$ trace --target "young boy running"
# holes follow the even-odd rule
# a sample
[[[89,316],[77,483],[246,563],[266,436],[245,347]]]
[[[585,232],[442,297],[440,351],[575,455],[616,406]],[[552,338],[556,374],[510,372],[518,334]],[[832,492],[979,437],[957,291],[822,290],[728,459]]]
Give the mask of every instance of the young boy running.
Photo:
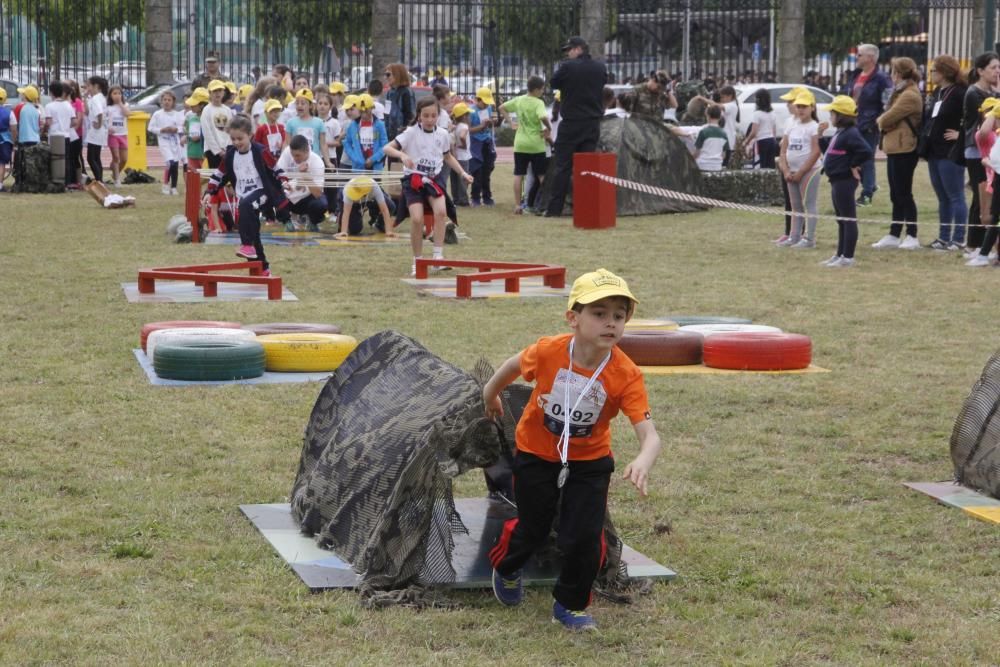
[[[517,128],[514,140],[514,178],[513,185],[516,204],[514,214],[522,214],[522,187],[524,178],[528,172],[529,165],[540,183],[543,179],[548,167],[545,139],[551,135],[551,126],[541,97],[544,89],[544,78],[537,76],[533,76],[528,79],[528,94],[512,99],[499,107],[503,115],[510,113],[516,114]]]
[[[513,484],[519,517],[507,521],[490,557],[493,568],[493,589],[498,601],[513,607],[523,601],[522,568],[535,551],[546,543],[558,510],[558,546],[564,560],[554,590],[553,620],[572,630],[596,630],[594,619],[585,611],[591,600],[591,588],[601,566],[607,495],[614,463],[611,453],[610,421],[621,411],[629,417],[640,443],[640,453],[624,470],[623,479],[629,480],[645,497],[650,471],[660,451],[660,439],[653,424],[641,370],[616,346],[638,302],[624,280],[603,269],[580,276],[571,289],[566,318],[572,333],[542,338],[504,363],[482,389],[487,416],[494,419],[502,414],[499,392],[520,376],[536,385],[517,426]]]

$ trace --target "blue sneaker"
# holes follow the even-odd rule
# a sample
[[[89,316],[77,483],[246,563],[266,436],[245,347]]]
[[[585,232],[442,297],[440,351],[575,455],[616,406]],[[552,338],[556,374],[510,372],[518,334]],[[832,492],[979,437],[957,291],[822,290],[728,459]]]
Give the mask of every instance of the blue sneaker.
[[[509,606],[515,606],[520,604],[523,599],[522,571],[518,570],[509,577],[504,577],[494,568],[492,576],[492,583],[493,591],[497,600],[503,604]]]
[[[552,622],[561,624],[564,628],[574,631],[582,631],[597,630],[597,625],[593,618],[585,611],[576,611],[568,610],[557,601],[554,601],[553,610]]]

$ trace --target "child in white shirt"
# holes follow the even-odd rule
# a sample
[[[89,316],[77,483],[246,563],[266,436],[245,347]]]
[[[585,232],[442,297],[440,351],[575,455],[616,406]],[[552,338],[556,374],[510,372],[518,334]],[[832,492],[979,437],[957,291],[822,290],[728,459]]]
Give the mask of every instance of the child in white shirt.
[[[179,165],[183,157],[183,152],[181,138],[185,120],[183,111],[176,109],[176,99],[173,91],[167,90],[162,93],[160,99],[160,109],[154,112],[148,124],[148,131],[157,134],[158,147],[165,164],[162,189],[164,195],[178,195],[177,185]]]

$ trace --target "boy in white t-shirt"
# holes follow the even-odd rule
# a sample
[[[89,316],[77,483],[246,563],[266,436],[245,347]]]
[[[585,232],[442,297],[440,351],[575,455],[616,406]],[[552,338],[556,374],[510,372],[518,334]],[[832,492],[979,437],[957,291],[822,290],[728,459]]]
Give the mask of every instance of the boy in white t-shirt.
[[[234,114],[232,110],[222,103],[227,91],[224,81],[218,80],[212,80],[207,87],[210,98],[209,104],[203,110],[201,116],[201,127],[204,145],[204,152],[206,161],[209,167],[214,169],[218,168],[227,149],[231,143],[230,135],[227,131],[227,127]]]
[[[303,135],[295,135],[290,139],[289,144],[282,152],[277,161],[276,172],[283,173],[286,196],[291,204],[290,212],[297,215],[307,215],[309,219],[308,231],[318,232],[318,225],[326,218],[327,202],[323,187],[325,168],[322,158],[311,151],[308,140]]]
[[[65,142],[64,150],[68,151],[70,142],[77,138],[76,129],[79,123],[72,105],[66,98],[69,91],[61,82],[55,81],[49,85],[49,91],[52,101],[45,105],[45,126],[51,141],[55,137],[62,137]],[[68,154],[63,154],[67,156],[65,163],[65,177],[67,186],[77,184],[75,160],[68,159]]]
[[[87,146],[87,162],[91,169],[95,180],[103,182],[103,166],[101,157],[103,148],[107,145],[107,96],[109,92],[109,84],[105,78],[98,76],[93,76],[88,79],[88,94],[85,139]]]

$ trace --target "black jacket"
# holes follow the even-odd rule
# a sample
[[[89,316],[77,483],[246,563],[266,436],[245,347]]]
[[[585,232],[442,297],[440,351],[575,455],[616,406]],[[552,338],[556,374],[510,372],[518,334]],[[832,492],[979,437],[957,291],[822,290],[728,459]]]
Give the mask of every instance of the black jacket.
[[[603,98],[603,89],[607,81],[607,69],[602,62],[595,61],[586,53],[576,58],[563,61],[556,70],[551,79],[552,90],[559,90],[561,99],[560,118],[568,121],[581,120],[600,120],[604,115]]]
[[[873,157],[873,151],[856,126],[851,126],[837,132],[831,140],[824,157],[823,166],[824,172],[830,181],[835,181],[853,178],[852,168],[858,167]]]
[[[273,169],[267,166],[263,157],[264,147],[256,142],[251,142],[250,149],[254,164],[261,179],[264,191],[281,220],[287,215],[286,209],[289,205],[282,183],[286,178],[283,171],[277,168]],[[223,161],[209,179],[207,190],[209,194],[214,195],[218,189],[229,183],[235,186],[236,182],[234,167],[234,161],[236,150],[231,144],[226,151]]]
[[[966,87],[957,83],[944,88],[938,87],[932,95],[928,96],[926,103],[924,124],[929,143],[928,157],[932,159],[945,159],[957,157],[961,157],[962,153],[961,149],[965,146],[964,138],[959,141],[944,139],[945,130],[957,130],[961,134],[963,127],[963,109],[966,91]],[[941,104],[936,117],[932,117],[934,107],[940,100]],[[957,142],[959,149],[957,156],[952,154]]]

